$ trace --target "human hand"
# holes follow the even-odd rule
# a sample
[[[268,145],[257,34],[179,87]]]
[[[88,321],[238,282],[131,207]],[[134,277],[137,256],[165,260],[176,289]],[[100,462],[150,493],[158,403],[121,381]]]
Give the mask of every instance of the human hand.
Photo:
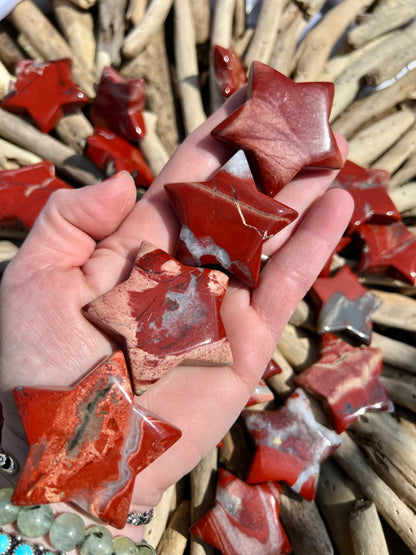
[[[61,190],[53,194],[25,242],[3,276],[0,301],[1,313],[0,373],[1,395],[5,420],[2,439],[3,448],[23,465],[27,452],[27,445],[11,393],[16,385],[69,386],[117,348],[113,342],[88,321],[81,312],[82,307],[127,278],[141,241],[145,240],[173,254],[180,226],[162,185],[169,182],[205,180],[231,156],[226,148],[211,137],[209,132],[244,100],[244,91],[240,91],[202,126],[186,139],[140,202],[135,203],[136,193],[133,181],[127,173],[122,173],[103,183],[77,190]],[[276,198],[300,213],[298,219],[264,244],[263,252],[270,257],[261,274],[258,287],[252,291],[231,278],[222,306],[222,317],[234,360],[232,367],[216,368],[178,366],[140,396],[139,404],[182,430],[182,438],[137,476],[131,510],[142,512],[157,504],[164,490],[192,469],[206,453],[218,443],[238,416],[264,371],[284,327],[298,303],[307,292],[335,247],[350,218],[353,203],[348,194],[336,189],[325,192],[336,175],[335,171],[304,172],[283,188]],[[141,539],[142,529],[129,527],[117,533]],[[340,147],[346,157],[346,143],[339,137]]]

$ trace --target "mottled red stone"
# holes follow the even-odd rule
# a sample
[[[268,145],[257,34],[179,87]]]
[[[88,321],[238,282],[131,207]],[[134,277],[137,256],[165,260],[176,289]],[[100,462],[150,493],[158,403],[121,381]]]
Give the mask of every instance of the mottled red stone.
[[[372,325],[371,316],[380,304],[379,298],[361,285],[357,277],[348,266],[343,266],[335,275],[328,277],[321,277],[316,280],[310,291],[310,295],[316,304],[318,309],[317,332],[322,333],[331,332],[367,344],[371,342]]]
[[[128,280],[88,304],[83,310],[85,315],[105,331],[122,339],[127,352],[135,392],[139,393],[176,366],[182,363],[205,365],[227,365],[232,363],[232,355],[220,315],[220,308],[228,282],[227,276],[221,271],[184,266],[168,254],[145,241],[141,246]]]
[[[247,407],[261,403],[266,403],[274,400],[274,396],[271,390],[263,379],[261,379],[254,390],[246,404],[246,408]]]
[[[72,188],[71,186],[57,177],[55,173],[55,167],[51,161],[44,161],[37,164],[27,166],[14,170],[8,170],[0,171],[0,223],[7,226],[31,228],[52,192],[61,188]]]
[[[259,192],[256,187],[246,158],[243,151],[238,151],[228,162],[215,173],[209,181],[198,183],[170,183],[165,186],[182,226],[175,255],[182,263],[197,266],[220,266],[250,287],[257,287],[260,270],[262,245],[265,241],[293,221],[297,216],[297,212]]]
[[[399,221],[386,225],[378,225],[362,224],[356,229],[357,234],[363,243],[362,254],[359,264],[358,269],[360,271],[387,275],[413,285],[416,285],[416,235],[409,231],[403,222]]]
[[[334,84],[325,82],[307,83],[296,83],[272,68],[255,60],[250,69],[248,95],[250,99],[215,128],[212,133],[215,138],[245,150],[248,154],[254,176],[259,187],[270,196],[274,196],[303,168],[342,168],[343,160],[329,122],[329,118],[334,92]]]
[[[392,410],[393,406],[387,393],[380,379],[382,368],[382,354],[379,349],[368,347],[354,347],[331,334],[324,334],[322,338],[321,358],[314,364],[298,376],[295,380],[297,384],[301,386],[321,401],[328,416],[336,431],[340,433],[347,429],[358,416],[369,410]]]
[[[318,423],[315,419],[309,402],[302,389],[298,388],[286,401],[284,405],[276,410],[266,410],[260,411],[244,409],[241,415],[255,443],[255,452],[247,479],[248,484],[260,483],[268,481],[282,481],[287,483],[297,492],[306,499],[311,500],[315,498],[321,462],[331,455],[341,443],[341,438],[334,432]]]
[[[243,64],[240,58],[232,48],[226,48],[219,45],[215,45],[213,54],[215,74],[219,89],[224,97],[227,97],[231,95],[237,90],[247,83],[247,75]]]
[[[266,379],[278,374],[282,373],[282,370],[278,364],[272,359],[271,359],[268,364],[264,373],[263,374],[263,379]]]
[[[131,173],[137,186],[145,188],[149,187],[153,181],[154,176],[139,149],[121,137],[116,135],[112,132],[104,129],[96,129],[94,134],[86,139],[85,155],[93,161],[97,167],[104,171],[109,175],[125,170]]]
[[[129,80],[124,80],[111,66],[106,66],[103,70],[98,88],[96,97],[93,102],[90,111],[90,118],[96,127],[108,129],[121,136],[127,140],[135,142],[145,137],[145,123],[143,117],[143,112],[145,105],[145,84],[144,79],[140,78]]]
[[[71,59],[65,58],[42,63],[29,60],[22,60],[17,63],[15,72],[16,80],[13,84],[11,90],[2,101],[1,106],[4,109],[14,113],[28,115],[40,130],[46,133],[52,130],[64,114],[88,103],[89,99],[73,82],[71,74]]]
[[[29,453],[13,495],[13,503],[20,505],[32,505],[57,502],[72,502],[101,520],[118,528],[124,528],[128,514],[135,476],[180,438],[180,431],[134,403],[132,389],[123,354],[117,351],[72,387],[51,388],[19,387],[14,390],[15,399],[30,447]]]
[[[280,485],[272,482],[251,486],[242,481],[221,467],[218,473],[218,479],[215,506],[191,528],[190,532],[199,538],[219,549],[225,555],[277,555],[291,553],[291,546],[279,519],[280,497],[281,490]]]

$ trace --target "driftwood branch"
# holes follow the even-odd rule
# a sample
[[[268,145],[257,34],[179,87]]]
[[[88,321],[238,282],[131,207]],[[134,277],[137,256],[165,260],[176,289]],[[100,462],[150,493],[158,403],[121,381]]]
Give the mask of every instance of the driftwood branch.
[[[413,154],[416,154],[416,123],[414,123],[399,139],[388,151],[376,160],[373,162],[374,167],[387,170],[388,172],[392,173],[400,167],[404,162],[408,158]]]
[[[312,365],[318,359],[318,349],[316,340],[311,334],[304,330],[296,327],[290,324],[287,324],[282,333],[278,344],[278,348],[283,355],[294,369],[299,372]]]
[[[154,516],[150,523],[144,526],[144,538],[151,546],[157,546],[159,543],[167,526],[172,510],[175,506],[176,496],[176,485],[174,484],[165,491],[159,503],[154,509]]]
[[[416,333],[416,300],[402,294],[394,292],[379,290],[372,290],[370,291],[381,300],[381,303],[372,315],[372,322],[382,326],[406,330],[410,332]]]
[[[157,547],[156,551],[157,555],[182,555],[186,548],[188,541],[188,531],[190,522],[189,515],[189,500],[183,500],[179,505],[169,522]]]
[[[384,533],[377,510],[373,502],[366,499],[360,499],[355,502],[350,515],[350,528],[353,547],[353,553],[367,555],[389,555],[389,551],[387,545]]]
[[[42,158],[31,152],[3,139],[0,139],[0,166],[4,169],[9,169],[38,163],[42,161]]]
[[[297,43],[302,33],[305,29],[307,24],[307,20],[304,16],[304,13],[299,9],[297,5],[290,3],[282,15],[278,33],[276,38],[270,58],[269,63],[272,67],[285,75],[290,76],[296,63],[294,55]]]
[[[371,345],[373,347],[379,348],[382,352],[384,362],[403,369],[416,375],[416,347],[388,337],[373,331]]]
[[[162,169],[169,160],[169,155],[162,143],[157,133],[156,126],[157,128],[157,116],[153,113],[145,111],[144,114],[144,119],[146,127],[146,137],[140,141],[140,149],[145,157],[155,177]]]
[[[103,68],[110,65],[117,67],[121,64],[121,50],[125,33],[125,16],[127,0],[119,0],[115,2],[112,0],[101,0],[98,4],[98,24],[96,52],[96,67],[95,72],[97,76],[101,75]]]
[[[409,210],[416,209],[416,181],[412,181],[400,187],[393,188],[389,191],[389,195],[399,212],[404,213]]]
[[[10,73],[14,73],[15,66],[17,62],[25,57],[24,54],[15,41],[11,35],[6,25],[2,22],[0,22],[0,59],[3,63]]]
[[[396,171],[390,179],[389,188],[392,189],[408,182],[413,179],[416,174],[416,154],[411,156],[410,156],[400,169]]]
[[[86,139],[93,134],[94,129],[89,120],[88,120],[80,110],[73,113],[65,115],[59,121],[55,128],[57,134],[61,140],[79,154],[82,154],[84,150]]]

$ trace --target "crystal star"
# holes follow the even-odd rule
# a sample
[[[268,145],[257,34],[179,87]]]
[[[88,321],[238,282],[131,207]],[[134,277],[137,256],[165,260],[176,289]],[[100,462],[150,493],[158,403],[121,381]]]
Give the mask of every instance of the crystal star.
[[[179,439],[181,431],[134,404],[131,386],[123,354],[118,350],[70,389],[64,387],[53,389],[29,387],[19,387],[14,390],[15,398],[30,447],[28,456],[14,492],[13,503],[20,505],[32,505],[56,502],[72,502],[98,518],[118,528],[125,526],[136,475]]]
[[[40,130],[46,133],[52,130],[64,114],[88,103],[89,99],[74,83],[71,76],[71,60],[67,58],[42,63],[25,60],[19,61],[16,66],[16,80],[10,92],[2,101],[1,107],[9,111],[20,114],[28,114]]]
[[[361,259],[359,263],[358,270],[366,272],[372,272],[380,274],[386,274],[405,282],[414,285],[416,284],[416,235],[410,232],[403,222],[399,221],[386,225],[368,225],[364,224],[358,227],[357,234],[364,243]]]
[[[373,294],[361,285],[357,277],[348,266],[343,266],[334,276],[318,278],[313,285],[310,291],[310,295],[317,305],[319,312],[317,330],[320,334],[330,332],[340,335],[345,335],[348,339],[353,339],[366,344],[370,344],[372,328],[371,315],[379,305],[380,301],[377,296]]]
[[[197,363],[201,365],[227,365],[232,363],[231,352],[220,315],[220,308],[228,281],[227,276],[219,271],[185,266],[163,251],[144,241],[142,244],[128,280],[91,302],[83,309],[86,316],[104,330],[123,339],[127,351],[134,389],[139,393],[180,363]]]
[[[240,480],[221,467],[218,473],[218,480],[216,494],[216,502],[213,508],[196,523],[192,527],[190,532],[203,540],[219,549],[222,553],[229,555],[251,555],[255,554],[270,555],[286,554],[291,552],[289,541],[279,519],[280,497],[281,489],[279,485],[272,482],[251,486]]]
[[[0,172],[0,222],[2,225],[17,226],[22,225],[30,229],[33,225],[37,217],[53,191],[62,188],[72,188],[70,185],[56,177],[54,165],[51,161],[44,161],[40,163],[23,167],[15,170],[6,170]]]
[[[341,443],[340,437],[334,432],[318,423],[315,419],[309,402],[302,389],[298,388],[286,401],[282,407],[277,410],[267,410],[259,411],[247,409],[243,410],[242,417],[255,443],[256,448],[247,479],[248,484],[259,483],[269,481],[283,481],[287,483],[297,492],[306,499],[313,500],[316,494],[316,488],[319,475],[320,463],[333,453]]]
[[[296,83],[265,64],[255,61],[250,68],[249,83],[249,100],[215,128],[212,133],[215,138],[237,146],[247,151],[254,175],[260,188],[272,197],[304,167],[327,168],[342,168],[343,161],[329,122],[329,118],[334,92],[334,85],[330,83]]]
[[[322,338],[321,358],[314,364],[302,373],[295,379],[296,383],[321,400],[328,416],[338,433],[342,433],[360,415],[369,410],[392,410],[392,404],[380,378],[382,367],[382,355],[380,349],[368,347],[354,347],[331,334],[324,334]]]
[[[143,117],[143,112],[145,105],[145,84],[144,79],[140,78],[129,80],[125,80],[111,67],[107,65],[103,70],[96,97],[93,102],[90,111],[90,117],[96,127],[100,127],[108,129],[128,140],[135,142],[145,137],[145,125]]]
[[[209,181],[200,183],[172,183],[165,186],[182,226],[175,256],[185,264],[199,266],[219,265],[250,287],[255,287],[258,282],[261,259],[261,251],[264,241],[292,222],[297,217],[297,212],[261,193],[257,190],[246,158],[243,151],[239,151],[221,168],[215,173]]]

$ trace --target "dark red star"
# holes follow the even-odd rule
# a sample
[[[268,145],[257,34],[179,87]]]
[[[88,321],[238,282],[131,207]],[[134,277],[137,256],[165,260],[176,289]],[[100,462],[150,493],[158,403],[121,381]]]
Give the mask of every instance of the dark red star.
[[[354,347],[331,334],[324,334],[322,338],[321,358],[313,365],[299,375],[295,381],[313,395],[317,396],[322,403],[336,431],[340,433],[347,429],[358,416],[369,410],[392,410],[392,404],[380,378],[382,367],[382,355],[379,349],[368,347]]]
[[[181,431],[134,404],[131,386],[123,354],[119,350],[72,387],[51,389],[30,387],[17,387],[14,392],[15,398],[30,447],[28,456],[13,495],[13,503],[20,505],[32,505],[57,502],[72,502],[101,520],[118,528],[125,526],[136,475],[179,439]]]
[[[90,111],[90,117],[96,127],[104,128],[108,129],[121,136],[127,140],[135,142],[145,137],[145,123],[143,117],[143,112],[145,105],[145,84],[144,79],[140,78],[129,80],[124,80],[112,67],[108,66],[103,69],[96,97],[93,102]]]
[[[1,108],[19,114],[28,114],[40,130],[47,134],[52,130],[64,114],[88,103],[89,99],[73,82],[71,74],[71,59],[65,58],[43,63],[26,60],[17,62],[15,73],[17,78],[10,92],[2,101]]]
[[[213,508],[195,524],[191,528],[190,532],[196,536],[219,549],[223,553],[229,555],[277,555],[291,553],[291,546],[279,519],[280,499],[281,487],[277,484],[272,482],[251,486],[242,481],[221,467],[218,473],[218,480],[216,494],[216,502]]]
[[[243,149],[248,153],[254,176],[260,188],[272,197],[304,167],[325,168],[342,168],[343,161],[329,122],[329,118],[334,92],[334,85],[330,83],[296,83],[282,74],[261,62],[255,61],[250,68],[249,83],[249,100],[214,129],[212,133],[215,138]]]
[[[261,193],[256,188],[250,169],[243,151],[238,151],[209,181],[200,183],[172,183],[165,186],[182,226],[175,256],[185,264],[199,266],[218,265],[234,275],[249,287],[257,287],[261,261],[261,251],[263,243],[294,220],[297,216],[297,212]]]
[[[72,188],[70,185],[56,177],[54,165],[51,161],[44,161],[40,163],[23,167],[15,170],[6,170],[0,172],[0,222],[2,225],[15,226],[23,226],[30,229],[53,191],[62,188]]]
[[[242,417],[255,443],[256,448],[247,479],[247,483],[260,483],[268,481],[282,481],[287,483],[297,492],[306,499],[311,500],[315,498],[321,462],[334,452],[341,443],[341,438],[333,431],[318,423],[315,419],[309,402],[303,390],[299,387],[286,401],[284,405],[276,410],[265,410],[259,411],[248,409],[243,410]]]
[[[220,271],[184,266],[165,252],[144,241],[141,246],[129,279],[90,303],[83,309],[86,316],[104,330],[123,339],[127,352],[135,392],[139,393],[180,363],[184,362],[211,365],[227,365],[232,363],[231,352],[220,315],[220,307],[229,279]]]
[[[226,48],[219,45],[215,45],[213,55],[215,74],[219,90],[224,97],[228,97],[241,87],[247,83],[247,78],[244,66],[241,60],[234,50],[230,48]]]

